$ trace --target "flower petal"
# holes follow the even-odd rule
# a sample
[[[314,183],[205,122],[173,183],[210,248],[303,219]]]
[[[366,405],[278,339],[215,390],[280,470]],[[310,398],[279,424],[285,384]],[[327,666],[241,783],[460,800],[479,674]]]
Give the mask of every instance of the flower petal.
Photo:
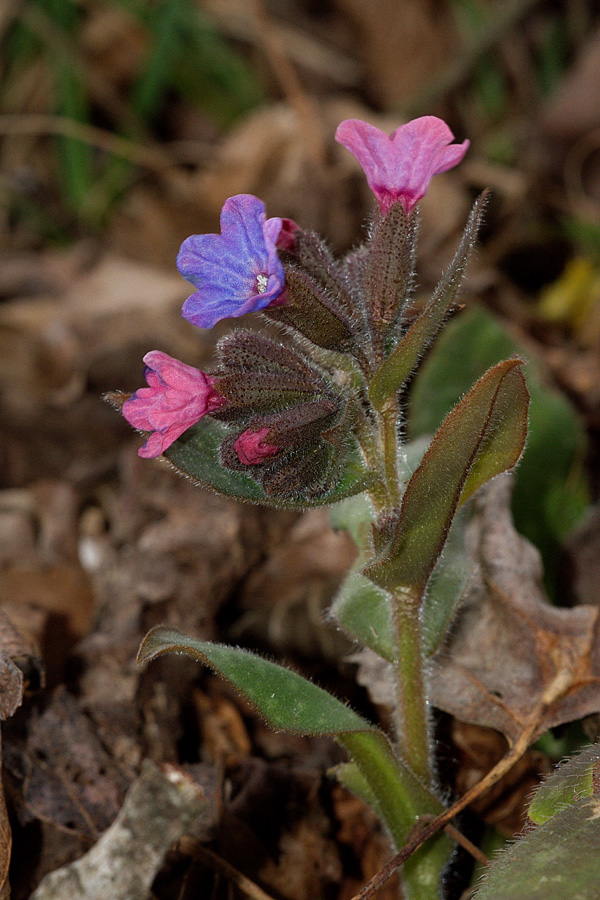
[[[216,379],[159,351],[152,351],[143,357],[146,365],[145,377],[149,387],[138,389],[123,405],[123,415],[129,423],[140,430],[153,432],[138,453],[141,457],[152,458],[159,456],[185,431],[206,415],[222,406],[227,401],[215,390]]]
[[[282,293],[284,286],[284,272],[277,253],[277,241],[283,222],[278,218],[266,219],[265,204],[253,195],[240,194],[228,199],[221,212],[221,234],[192,235],[182,243],[177,260],[177,267],[183,276],[199,289],[184,302],[182,315],[198,327],[209,328],[222,318],[237,317],[249,312],[266,308]],[[269,283],[264,291],[260,277]]]
[[[445,171],[460,163],[470,145],[468,140],[459,145],[453,145],[454,134],[444,121],[434,116],[424,116],[411,121],[399,127],[390,135],[373,126],[359,120],[347,120],[341,123],[336,132],[336,140],[347,148],[358,160],[377,199],[384,214],[398,201],[402,202],[406,211],[410,211],[426,192],[432,176]]]
[[[266,458],[270,458],[280,452],[280,448],[276,446],[263,443],[264,439],[270,430],[268,426],[255,431],[247,430],[242,433],[234,443],[234,449],[241,463],[245,465],[256,465],[262,463]]]

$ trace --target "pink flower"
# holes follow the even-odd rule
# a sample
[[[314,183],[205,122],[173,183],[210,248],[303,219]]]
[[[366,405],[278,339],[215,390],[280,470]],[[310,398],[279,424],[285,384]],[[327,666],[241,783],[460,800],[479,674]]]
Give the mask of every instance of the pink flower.
[[[281,218],[282,225],[277,240],[276,245],[279,250],[292,251],[295,249],[296,233],[301,229],[294,220],[287,218]]]
[[[444,121],[434,116],[424,116],[402,125],[389,135],[374,126],[360,120],[353,119],[342,121],[336,132],[336,140],[344,146],[355,156],[366,175],[368,183],[380,205],[381,211],[385,215],[394,203],[401,201],[407,214],[425,194],[432,176],[454,168],[463,158],[470,144],[467,139],[461,144],[452,144],[454,135]]]
[[[203,416],[221,407],[227,401],[214,390],[216,379],[159,351],[151,351],[144,356],[143,360],[146,365],[144,375],[149,387],[139,389],[123,404],[123,415],[130,424],[140,430],[153,432],[138,452],[139,456],[146,458],[157,458],[185,431],[200,420]]]
[[[270,428],[264,427],[255,431],[248,430],[243,432],[234,443],[234,449],[241,463],[245,465],[256,465],[262,463],[264,459],[274,456],[279,452],[280,448],[276,446],[262,443]]]

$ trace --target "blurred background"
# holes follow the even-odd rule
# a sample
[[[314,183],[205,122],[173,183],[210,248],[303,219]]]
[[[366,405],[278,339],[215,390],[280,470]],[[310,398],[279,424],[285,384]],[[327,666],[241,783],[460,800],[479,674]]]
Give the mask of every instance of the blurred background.
[[[161,746],[138,722],[141,686],[131,662],[145,628],[158,621],[300,657],[330,677],[340,647],[321,624],[321,611],[352,560],[352,548],[320,514],[296,515],[241,508],[193,488],[159,465],[137,460],[140,439],[100,397],[109,390],[133,391],[142,384],[142,355],[158,348],[192,365],[209,366],[214,342],[228,324],[206,333],[180,319],[180,305],[190,291],[174,268],[178,246],[191,233],[216,231],[223,201],[245,191],[264,198],[270,216],[288,216],[324,235],[338,254],[362,240],[373,200],[355,160],[332,140],[339,120],[357,116],[390,131],[411,117],[440,115],[471,148],[462,166],[434,179],[422,204],[418,304],[452,256],[473,199],[486,187],[492,192],[480,243],[461,297],[466,309],[453,321],[413,385],[407,403],[408,435],[430,434],[453,403],[489,365],[516,351],[525,357],[533,398],[530,440],[517,480],[513,509],[518,526],[542,551],[549,594],[557,603],[599,603],[600,515],[595,504],[600,488],[600,9],[594,0],[63,0],[1,0],[0,14],[0,608],[42,659],[47,685],[42,707],[66,684],[80,698],[67,715],[90,718],[105,747],[118,743],[115,797],[120,798],[144,756],[195,760],[190,737],[240,702],[206,693],[151,707]],[[56,732],[35,733],[24,711],[7,766],[16,852],[16,897],[24,897],[42,875],[90,845],[89,817],[100,831],[113,818],[119,803],[98,811],[85,796],[87,820],[47,802],[49,788],[32,761],[32,740],[55,752]],[[253,745],[269,758],[298,748],[246,721],[249,743],[229,735],[229,752],[248,756]],[[27,765],[41,777],[35,797],[22,791]],[[513,800],[504,835],[519,828],[519,801]],[[35,846],[35,866],[21,866],[18,848]],[[49,769],[62,772],[60,752]]]

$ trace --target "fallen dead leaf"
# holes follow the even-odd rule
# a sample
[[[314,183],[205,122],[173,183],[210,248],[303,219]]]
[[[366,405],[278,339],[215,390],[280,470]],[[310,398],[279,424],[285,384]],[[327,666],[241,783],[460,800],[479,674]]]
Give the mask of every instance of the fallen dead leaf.
[[[521,757],[499,782],[469,806],[485,822],[492,825],[503,835],[511,838],[526,825],[528,801],[542,776],[551,770],[551,765],[547,757],[538,751],[530,750]],[[457,767],[453,790],[456,796],[463,795],[484,777],[507,753],[506,739],[495,730],[461,722],[455,719],[452,724],[453,755],[456,759]]]
[[[334,630],[324,622],[327,607],[356,556],[356,547],[347,532],[332,530],[327,509],[315,509],[307,512],[295,522],[286,535],[286,539],[270,552],[263,563],[251,572],[244,585],[239,604],[242,613],[233,627],[231,638],[258,641],[278,654],[299,653],[306,657],[337,658],[348,649],[348,644],[340,632]]]
[[[335,817],[339,824],[337,839],[339,843],[348,848],[354,869],[343,879],[339,896],[341,900],[350,900],[364,883],[369,881],[383,866],[388,860],[390,855],[390,844],[375,813],[361,800],[340,785],[336,785],[332,791],[332,801]],[[396,875],[384,884],[378,895],[379,900],[397,900],[399,893],[398,875]]]
[[[79,834],[91,840],[107,828],[117,814],[125,787],[125,780],[98,738],[89,719],[83,714],[76,700],[62,687],[55,691],[49,706],[41,715],[34,718],[22,764],[26,773],[24,796],[31,817],[49,823],[59,830]]]
[[[474,498],[474,517],[469,527],[468,540],[470,551],[477,564],[477,571],[446,644],[436,656],[434,673],[431,682],[431,702],[463,721],[498,729],[513,744],[527,732],[530,743],[548,729],[600,710],[600,609],[584,605],[569,610],[549,605],[542,588],[542,568],[538,551],[513,528],[510,512],[511,477],[496,478]]]
[[[234,704],[225,697],[217,694],[210,695],[195,688],[192,694],[193,703],[198,716],[201,730],[203,751],[206,758],[218,764],[227,766],[242,756],[249,756],[252,750],[252,744],[240,713]]]
[[[4,791],[0,784],[0,900],[8,900],[10,897],[10,886],[8,880],[8,876],[12,845],[12,834],[5,801]],[[0,766],[2,762],[1,745],[0,745]]]
[[[573,64],[562,81],[558,89],[554,92],[544,108],[541,119],[543,128],[550,139],[572,140],[582,134],[600,126],[600,99],[597,88],[600,77],[600,28],[589,34],[587,41],[581,46]]]
[[[5,616],[0,613],[0,720],[4,721],[13,715],[22,702],[24,690],[24,672],[25,664],[33,655],[27,643],[12,626]],[[8,900],[10,893],[8,877],[12,846],[12,833],[7,810],[2,779],[0,777],[0,900]],[[0,768],[2,765],[2,746],[0,741]]]
[[[159,767],[147,760],[138,779],[131,785],[117,818],[88,853],[73,863],[48,875],[32,896],[32,900],[99,900],[100,896],[114,900],[146,900],[153,880],[169,848],[198,819],[211,817],[212,811],[200,785],[182,770],[172,766]]]
[[[511,476],[500,476],[480,491],[473,500],[474,515],[467,529],[467,547],[476,567],[446,642],[434,657],[429,675],[430,703],[464,722],[492,728],[504,734],[510,744],[525,748],[548,729],[600,711],[600,608],[582,605],[571,609],[553,607],[546,599],[542,586],[542,568],[539,551],[515,530],[510,513]],[[390,706],[394,695],[388,664],[371,651],[362,651],[351,658],[359,664],[357,679],[367,687],[374,703]]]
[[[401,3],[391,0],[373,0],[367,4],[359,0],[336,0],[338,7],[348,14],[356,28],[363,63],[366,69],[369,89],[379,105],[391,110],[401,108],[414,93],[428,84],[431,77],[451,58],[457,38],[454,23],[446,6],[427,0],[405,0]]]

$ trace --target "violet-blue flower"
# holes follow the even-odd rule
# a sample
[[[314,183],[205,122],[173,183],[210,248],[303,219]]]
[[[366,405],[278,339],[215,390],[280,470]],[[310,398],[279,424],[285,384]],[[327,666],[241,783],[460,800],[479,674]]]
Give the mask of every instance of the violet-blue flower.
[[[425,194],[432,177],[453,168],[462,160],[470,145],[468,139],[460,144],[453,144],[454,136],[446,122],[434,116],[422,116],[401,126],[389,135],[372,125],[357,119],[344,120],[338,127],[335,136],[337,141],[347,148],[356,158],[364,171],[369,185],[380,205],[381,211],[385,215],[393,204],[401,201],[407,214]]]
[[[144,372],[148,387],[139,389],[124,403],[122,411],[126,420],[137,429],[153,432],[137,453],[144,458],[154,458],[160,456],[181,434],[199,421],[202,417],[219,408],[227,402],[215,388],[215,378],[160,351],[151,351],[144,356],[143,360],[146,365]]]
[[[182,315],[196,326],[209,329],[220,319],[240,316],[281,302],[285,284],[284,270],[277,254],[277,242],[282,226],[282,218],[266,218],[265,204],[253,195],[242,194],[229,198],[224,205],[220,217],[221,234],[192,235],[183,242],[177,258],[177,266],[181,275],[199,289],[184,302]]]

